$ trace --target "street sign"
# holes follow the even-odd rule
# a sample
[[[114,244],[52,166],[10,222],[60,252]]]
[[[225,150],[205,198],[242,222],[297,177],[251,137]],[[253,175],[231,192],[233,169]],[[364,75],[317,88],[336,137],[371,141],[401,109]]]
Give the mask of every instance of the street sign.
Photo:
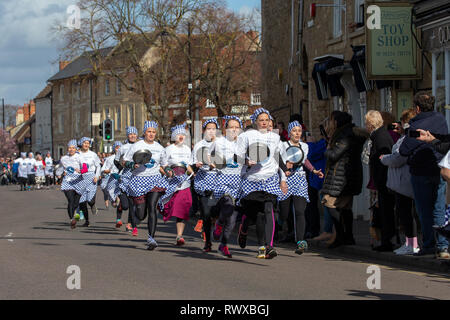
[[[101,121],[101,114],[99,113],[92,113],[92,125],[95,126],[96,126],[100,125]]]

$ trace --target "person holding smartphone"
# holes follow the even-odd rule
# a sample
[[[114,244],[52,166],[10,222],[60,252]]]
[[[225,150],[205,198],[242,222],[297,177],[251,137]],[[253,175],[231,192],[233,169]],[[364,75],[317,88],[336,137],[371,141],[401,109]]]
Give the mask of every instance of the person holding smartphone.
[[[448,247],[448,240],[437,233],[437,241],[435,241],[435,234],[432,225],[442,225],[445,218],[445,204],[446,183],[441,176],[438,164],[444,156],[443,154],[438,152],[432,145],[413,137],[407,136],[401,146],[399,151],[402,156],[408,157],[408,163],[410,167],[411,178],[416,206],[421,223],[423,238],[423,246],[417,255],[435,254],[435,247],[439,258],[449,258]],[[414,105],[418,115],[409,121],[409,136],[411,132],[420,129],[442,135],[448,135],[448,128],[445,117],[441,113],[434,111],[435,97],[423,92],[418,92],[414,98]]]

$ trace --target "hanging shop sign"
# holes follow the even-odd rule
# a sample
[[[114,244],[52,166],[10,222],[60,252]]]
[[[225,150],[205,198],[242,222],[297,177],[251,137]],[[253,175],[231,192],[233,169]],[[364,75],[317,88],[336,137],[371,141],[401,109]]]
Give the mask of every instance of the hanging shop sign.
[[[373,80],[391,80],[418,79],[422,78],[421,69],[421,57],[417,42],[420,41],[420,35],[412,24],[413,5],[406,3],[370,2],[367,6],[374,5],[380,7],[379,28],[366,28],[366,67],[368,79]]]

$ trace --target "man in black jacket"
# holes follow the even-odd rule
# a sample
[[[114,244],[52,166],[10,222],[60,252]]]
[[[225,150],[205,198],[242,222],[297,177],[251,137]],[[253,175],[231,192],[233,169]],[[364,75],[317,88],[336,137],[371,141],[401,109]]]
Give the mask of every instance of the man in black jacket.
[[[432,145],[412,137],[406,137],[399,150],[401,155],[408,157],[408,163],[410,167],[411,177],[416,206],[421,223],[423,238],[423,246],[418,255],[430,254],[434,253],[436,245],[438,257],[445,258],[449,258],[448,247],[448,240],[444,237],[438,234],[436,243],[434,235],[433,225],[443,225],[445,218],[445,202],[446,184],[440,174],[439,161],[443,158],[443,154],[439,153]],[[441,135],[448,135],[448,127],[445,119],[443,115],[434,111],[434,106],[435,98],[422,92],[418,92],[414,98],[414,102],[418,115],[409,122],[410,127],[409,132],[420,129]]]

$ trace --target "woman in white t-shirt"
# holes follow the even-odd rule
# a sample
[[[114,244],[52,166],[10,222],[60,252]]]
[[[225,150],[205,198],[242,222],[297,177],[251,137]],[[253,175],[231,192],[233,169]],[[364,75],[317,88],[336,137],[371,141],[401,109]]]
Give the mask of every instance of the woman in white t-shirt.
[[[28,176],[27,173],[27,164],[26,160],[27,160],[25,152],[21,152],[21,157],[15,160],[14,162],[19,164],[18,165],[18,183],[19,181],[21,187],[20,191],[26,191],[27,187]]]
[[[193,170],[189,164],[191,160],[191,148],[185,144],[187,133],[185,128],[185,124],[171,127],[171,139],[176,142],[168,146],[165,150],[167,164],[164,168],[164,172],[167,177],[168,187],[165,193],[160,199],[159,204],[161,210],[164,217],[164,221],[168,220],[172,217],[176,217],[176,226],[177,230],[176,245],[180,246],[185,244],[183,236],[185,225],[185,221],[189,219],[189,214],[192,203],[192,197],[190,189],[190,176],[187,175],[193,175]]]
[[[36,185],[35,184],[36,168],[36,161],[32,152],[30,152],[28,153],[28,157],[25,161],[27,168],[28,186],[28,190],[31,190],[32,186]]]
[[[258,108],[251,117],[252,123],[256,125],[257,130],[251,129],[239,135],[237,142],[237,156],[240,158],[247,158],[246,163],[248,167],[247,171],[242,178],[242,188],[238,203],[244,207],[244,212],[248,213],[253,212],[256,214],[256,223],[258,243],[259,248],[257,258],[264,259],[271,259],[278,255],[273,246],[273,239],[275,227],[275,223],[274,206],[276,205],[277,199],[287,193],[287,189],[286,178],[280,169],[278,156],[280,151],[280,135],[268,130],[270,118],[270,112],[263,108]],[[267,147],[269,151],[268,156],[257,163],[248,156]]]
[[[36,157],[36,163],[35,168],[36,166],[35,180],[36,186],[38,190],[44,185],[45,181],[45,164],[40,154],[37,154]]]
[[[447,185],[446,204],[447,205],[446,210],[444,221],[444,222],[440,229],[443,231],[446,231],[446,236],[448,239],[450,232],[450,150],[440,162],[439,165],[441,168],[441,174],[446,181],[447,181]]]
[[[155,239],[154,240],[157,224],[157,207],[158,201],[165,191],[167,187],[167,183],[165,179],[162,175],[164,173],[162,169],[166,162],[165,149],[156,140],[158,125],[155,121],[145,121],[143,131],[144,139],[132,144],[123,158],[125,162],[125,167],[132,169],[131,176],[129,180],[127,193],[134,203],[135,209],[135,215],[132,220],[133,222],[133,228],[132,235],[137,237],[137,227],[134,225],[139,221],[143,221],[148,213],[148,229],[147,250],[154,250],[158,245]],[[147,150],[151,152],[151,160],[145,164],[137,164],[133,162],[133,157],[135,153],[142,150]]]

